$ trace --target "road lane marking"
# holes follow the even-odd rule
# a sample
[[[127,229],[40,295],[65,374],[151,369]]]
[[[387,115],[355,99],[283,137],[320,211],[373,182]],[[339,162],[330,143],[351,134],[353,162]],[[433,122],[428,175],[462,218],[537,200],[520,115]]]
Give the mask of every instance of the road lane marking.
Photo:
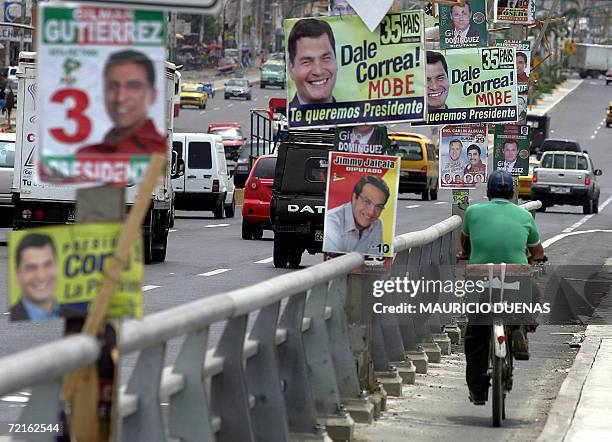
[[[434,205],[438,205],[447,204],[447,202],[443,201],[441,202],[435,202]]]
[[[207,112],[204,110],[202,111],[200,111],[200,115],[202,115]]]
[[[255,263],[260,264],[264,264],[269,263],[273,261],[273,257],[269,257],[255,262]]]
[[[220,224],[215,224],[203,226],[206,228],[210,228],[221,227],[230,226],[230,224],[224,223]]]
[[[142,287],[143,292],[155,289],[161,287],[157,285],[146,285]]]
[[[228,104],[227,108],[228,106],[228,108],[233,106],[233,104]]]
[[[216,107],[212,110],[220,110],[220,107]]]
[[[578,221],[569,227],[562,230],[562,233],[569,233],[573,231],[582,225],[587,221],[596,215],[597,214],[589,214],[591,215],[586,215]],[[603,211],[607,205],[611,203],[612,201],[612,196],[611,196],[603,202],[599,207],[599,212]]]
[[[555,236],[543,242],[542,245],[545,249],[556,242],[566,237],[571,236],[589,233],[612,233],[612,230],[593,229],[591,230],[581,231],[577,231],[566,233],[562,233]]]
[[[197,275],[200,276],[205,276],[209,277],[210,276],[214,276],[231,270],[232,269],[220,268],[222,269],[218,269],[204,273]]]
[[[9,312],[4,312],[3,315],[8,315],[11,313]]]
[[[591,135],[590,138],[593,139],[595,138],[595,135]]]
[[[175,232],[178,230],[176,229],[170,229],[169,232],[172,233],[170,232]]]
[[[10,402],[17,402],[24,403],[29,401],[29,399],[28,397],[16,396],[10,395],[12,396],[5,396],[0,398],[1,401]]]
[[[417,208],[421,206],[422,205],[410,205],[405,207],[408,209]]]

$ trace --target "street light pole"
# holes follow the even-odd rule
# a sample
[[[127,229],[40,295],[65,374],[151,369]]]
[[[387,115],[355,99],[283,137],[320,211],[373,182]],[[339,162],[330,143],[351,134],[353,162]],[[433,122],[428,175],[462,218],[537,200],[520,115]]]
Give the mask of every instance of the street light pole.
[[[238,41],[239,64],[240,68],[244,68],[242,60],[243,60],[242,52],[243,40],[243,0],[239,0],[239,18]]]

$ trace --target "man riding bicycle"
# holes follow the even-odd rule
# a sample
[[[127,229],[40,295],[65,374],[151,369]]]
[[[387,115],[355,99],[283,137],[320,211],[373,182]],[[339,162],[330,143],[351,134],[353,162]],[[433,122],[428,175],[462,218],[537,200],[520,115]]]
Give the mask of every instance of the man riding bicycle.
[[[462,228],[461,241],[464,249],[461,258],[469,258],[469,264],[505,263],[510,264],[525,264],[544,259],[544,250],[541,244],[537,226],[531,214],[511,201],[514,191],[512,176],[507,171],[497,170],[489,175],[487,187],[487,196],[489,201],[470,206],[466,211]],[[469,399],[476,405],[484,405],[488,398],[489,378],[487,373],[489,345],[491,330],[491,326],[468,324],[465,334],[466,378],[469,390]],[[526,335],[523,327],[517,327],[513,330],[512,339],[513,352],[516,360],[527,360],[529,356]],[[530,331],[535,331],[535,324],[524,328]],[[530,253],[530,257],[525,253],[528,249]]]

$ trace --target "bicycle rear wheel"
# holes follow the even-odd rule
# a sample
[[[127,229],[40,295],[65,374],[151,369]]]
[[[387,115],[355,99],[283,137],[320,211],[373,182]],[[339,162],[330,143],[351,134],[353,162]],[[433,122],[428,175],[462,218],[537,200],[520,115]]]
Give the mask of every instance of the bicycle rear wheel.
[[[503,419],[505,418],[505,388],[503,380],[503,365],[504,359],[497,357],[493,354],[492,356],[493,360],[492,381],[492,422],[494,427],[500,427]]]

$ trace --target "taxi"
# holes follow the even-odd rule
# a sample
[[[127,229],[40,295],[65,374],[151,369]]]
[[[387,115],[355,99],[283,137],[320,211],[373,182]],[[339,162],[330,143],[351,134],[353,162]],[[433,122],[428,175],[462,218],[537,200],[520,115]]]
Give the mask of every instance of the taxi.
[[[526,176],[519,176],[518,180],[519,184],[518,197],[524,199],[531,199],[531,194],[532,180],[534,168],[538,167],[541,162],[534,158],[529,158],[529,174]]]
[[[205,109],[208,97],[208,96],[204,89],[204,84],[200,83],[184,83],[181,90],[180,97],[180,107],[189,106],[196,106],[200,109]]]

